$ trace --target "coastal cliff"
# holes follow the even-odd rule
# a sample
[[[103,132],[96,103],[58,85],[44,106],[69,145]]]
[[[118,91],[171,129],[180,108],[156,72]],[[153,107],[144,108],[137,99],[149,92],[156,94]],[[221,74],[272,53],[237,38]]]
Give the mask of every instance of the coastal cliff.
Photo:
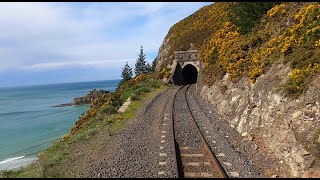
[[[203,66],[199,73],[197,85],[199,94],[214,105],[215,111],[244,137],[247,137],[257,143],[260,149],[276,157],[281,164],[288,166],[288,174],[293,177],[319,177],[320,161],[320,98],[319,94],[320,88],[320,46],[319,42],[320,26],[320,3],[281,3],[271,4],[269,8],[260,10],[261,14],[256,14],[255,24],[250,27],[244,25],[246,21],[246,13],[251,10],[258,10],[254,5],[246,12],[236,7],[243,7],[241,3],[215,3],[204,7],[193,14],[177,23],[170,29],[158,52],[157,71],[162,72],[172,68],[174,51],[187,50],[192,44],[199,52],[199,59]]]

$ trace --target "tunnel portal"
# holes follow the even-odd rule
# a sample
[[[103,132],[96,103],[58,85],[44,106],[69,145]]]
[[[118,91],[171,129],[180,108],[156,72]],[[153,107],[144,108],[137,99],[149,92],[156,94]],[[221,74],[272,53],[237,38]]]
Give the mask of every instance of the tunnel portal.
[[[174,52],[174,60],[172,65],[171,66],[172,68],[169,77],[168,82],[169,82],[175,85],[183,85],[197,83],[197,78],[200,71],[200,62],[198,58],[198,51],[194,49],[190,49],[186,51],[178,51]]]
[[[197,82],[198,72],[197,68],[194,66],[190,64],[188,64],[182,68],[181,67],[178,63],[174,73],[173,80],[175,85],[181,85],[192,84]]]
[[[196,67],[190,64],[187,65],[183,68],[181,72],[183,78],[183,82],[184,86],[186,84],[192,84],[197,82],[198,72]]]

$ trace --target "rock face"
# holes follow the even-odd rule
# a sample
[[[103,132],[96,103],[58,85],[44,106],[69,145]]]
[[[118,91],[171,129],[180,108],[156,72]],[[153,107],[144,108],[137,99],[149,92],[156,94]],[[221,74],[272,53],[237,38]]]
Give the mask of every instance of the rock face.
[[[117,112],[120,113],[126,112],[125,111],[131,103],[131,97],[129,97],[118,110]]]
[[[109,91],[101,90],[103,89],[98,90],[94,89],[94,90],[88,92],[85,96],[77,98],[76,97],[73,101],[74,106],[75,105],[90,104],[92,101],[100,96],[105,93],[109,93]]]
[[[169,51],[171,47],[168,45],[169,43],[170,38],[166,37],[163,41],[163,42],[160,47],[159,50],[159,52],[157,56],[156,71],[161,71],[159,70],[166,68],[162,65],[164,65],[165,60],[171,58],[167,56],[169,56]],[[170,67],[170,65],[167,66]]]
[[[211,86],[202,85],[201,78],[198,85],[201,96],[211,102],[222,117],[243,136],[256,137],[260,137],[266,146],[266,151],[273,154],[282,161],[290,166],[290,172],[293,177],[301,177],[319,167],[314,167],[317,156],[319,157],[319,142],[317,142],[319,134],[320,124],[320,77],[316,77],[309,87],[306,93],[295,99],[286,96],[281,89],[281,85],[285,82],[287,76],[290,72],[290,68],[283,65],[275,65],[265,74],[259,77],[254,84],[250,84],[247,78],[242,78],[238,83],[233,83],[228,80],[227,73],[222,80],[216,82]]]

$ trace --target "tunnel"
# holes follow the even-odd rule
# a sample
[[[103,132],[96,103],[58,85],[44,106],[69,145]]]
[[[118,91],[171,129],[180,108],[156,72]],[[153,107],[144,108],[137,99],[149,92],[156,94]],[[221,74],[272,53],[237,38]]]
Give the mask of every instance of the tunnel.
[[[198,72],[196,67],[190,64],[189,64],[182,68],[181,74],[183,79],[183,83],[184,85],[189,84],[193,84],[197,82]]]
[[[187,65],[182,68],[181,67],[178,63],[177,65],[173,76],[173,81],[175,85],[181,85],[192,84],[197,82],[198,72],[197,68],[194,66],[190,64]]]

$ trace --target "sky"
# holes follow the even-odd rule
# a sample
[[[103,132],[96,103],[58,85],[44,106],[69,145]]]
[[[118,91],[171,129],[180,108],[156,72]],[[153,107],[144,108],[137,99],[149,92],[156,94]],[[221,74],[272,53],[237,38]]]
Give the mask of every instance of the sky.
[[[151,63],[157,55],[160,46],[170,27],[179,21],[195,12],[202,7],[212,3],[206,2],[123,2],[119,3],[113,2],[46,2],[0,2],[0,87],[73,82],[120,79],[122,69],[126,61],[134,71],[134,65],[140,51],[140,46],[142,45],[148,62]]]

